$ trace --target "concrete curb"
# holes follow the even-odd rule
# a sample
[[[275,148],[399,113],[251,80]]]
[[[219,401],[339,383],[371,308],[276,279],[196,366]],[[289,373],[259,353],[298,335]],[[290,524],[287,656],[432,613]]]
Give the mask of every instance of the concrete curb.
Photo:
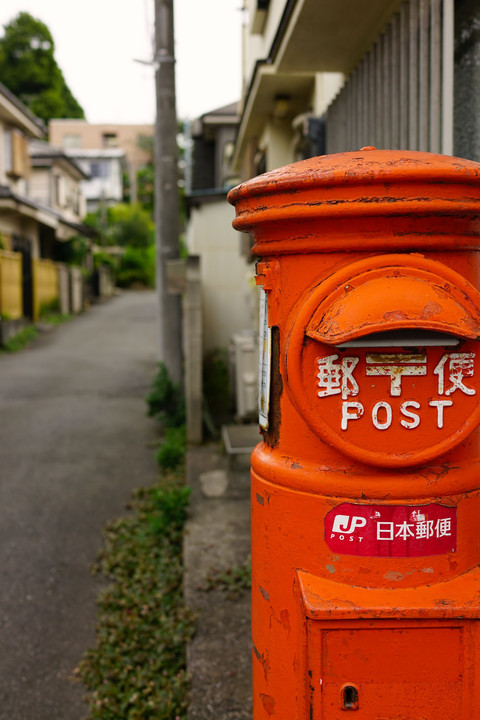
[[[250,720],[252,716],[251,668],[250,593],[245,589],[232,599],[223,589],[205,590],[206,577],[214,569],[226,569],[243,563],[250,554],[250,485],[248,455],[229,461],[221,452],[217,444],[190,448],[187,454],[187,483],[192,489],[191,503],[184,544],[185,578],[185,597],[187,605],[198,614],[196,633],[187,650],[187,669],[191,678],[191,697],[188,715],[188,720],[211,720],[214,716],[220,720]]]

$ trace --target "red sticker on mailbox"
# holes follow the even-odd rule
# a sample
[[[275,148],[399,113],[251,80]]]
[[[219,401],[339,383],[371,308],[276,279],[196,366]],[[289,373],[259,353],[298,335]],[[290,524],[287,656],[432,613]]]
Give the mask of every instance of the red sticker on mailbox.
[[[444,554],[456,551],[457,522],[456,515],[456,508],[437,504],[413,506],[373,505],[364,505],[344,503],[328,513],[325,518],[325,537],[328,547],[336,553],[341,554],[376,557],[414,557]]]

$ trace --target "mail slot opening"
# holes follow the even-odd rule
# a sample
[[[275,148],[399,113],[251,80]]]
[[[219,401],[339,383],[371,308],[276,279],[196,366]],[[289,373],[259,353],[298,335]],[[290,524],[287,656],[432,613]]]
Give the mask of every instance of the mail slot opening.
[[[342,690],[342,709],[347,710],[358,710],[358,692],[357,688],[353,685],[345,685]]]
[[[415,328],[409,329],[402,329],[372,333],[341,343],[334,345],[340,349],[359,347],[454,347],[459,345],[462,340],[453,335],[436,331],[426,330]]]

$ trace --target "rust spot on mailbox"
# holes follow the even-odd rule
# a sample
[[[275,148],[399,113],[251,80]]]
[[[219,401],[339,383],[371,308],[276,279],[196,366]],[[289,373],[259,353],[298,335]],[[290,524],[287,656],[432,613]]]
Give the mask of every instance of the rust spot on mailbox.
[[[478,289],[480,236],[480,165],[471,161],[419,152],[365,150],[313,158],[258,177],[230,191],[229,200],[236,208],[235,228],[254,235],[253,253],[260,258],[257,280],[266,298],[265,316],[274,342],[263,366],[270,382],[263,441],[252,454],[252,498],[268,498],[268,503],[252,502],[252,587],[268,588],[268,603],[260,591],[252,594],[252,630],[254,642],[265,650],[254,667],[254,720],[267,720],[271,717],[340,720],[349,711],[367,719],[420,717],[424,720],[470,720],[478,715],[480,680],[474,669],[480,660],[480,547],[477,540],[480,511],[480,294]],[[268,656],[268,675],[261,662]]]

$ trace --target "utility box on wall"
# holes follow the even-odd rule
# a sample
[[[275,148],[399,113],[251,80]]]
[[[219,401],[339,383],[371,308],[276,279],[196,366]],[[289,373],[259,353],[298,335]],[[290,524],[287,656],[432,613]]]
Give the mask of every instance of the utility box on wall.
[[[344,720],[346,711],[366,720],[443,720],[479,718],[480,516],[480,366],[478,353],[480,333],[479,257],[480,236],[480,165],[470,161],[418,152],[364,150],[314,158],[262,175],[232,190],[228,198],[236,209],[235,227],[254,236],[253,252],[258,258],[257,281],[265,293],[269,343],[262,348],[268,394],[261,442],[252,454],[252,605],[254,720],[276,717],[320,720]]]

